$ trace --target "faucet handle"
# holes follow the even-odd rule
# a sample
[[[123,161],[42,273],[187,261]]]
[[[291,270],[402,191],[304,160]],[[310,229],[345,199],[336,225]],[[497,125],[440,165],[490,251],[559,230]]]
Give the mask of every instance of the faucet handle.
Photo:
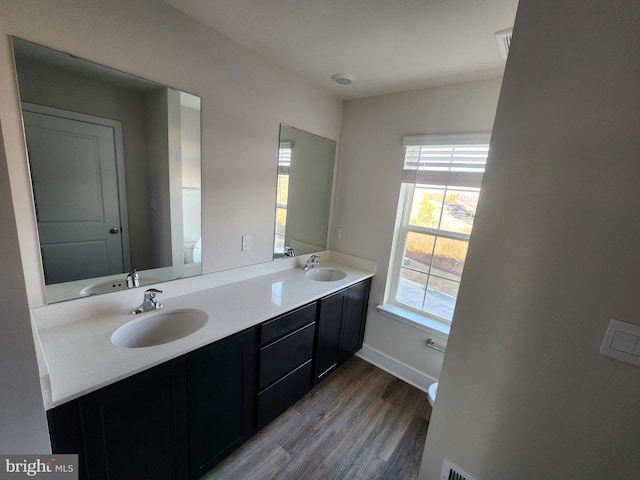
[[[159,303],[156,299],[156,294],[163,293],[162,291],[154,288],[149,288],[144,293],[144,300],[142,304],[131,312],[131,314],[137,314],[144,313],[149,311],[163,308],[163,304]]]
[[[307,258],[306,263],[303,268],[305,271],[316,266],[320,264],[318,255],[312,254]]]
[[[147,289],[144,293],[144,297],[145,301],[151,300],[155,299],[157,293],[163,293],[163,291],[153,288],[149,288],[151,289]]]

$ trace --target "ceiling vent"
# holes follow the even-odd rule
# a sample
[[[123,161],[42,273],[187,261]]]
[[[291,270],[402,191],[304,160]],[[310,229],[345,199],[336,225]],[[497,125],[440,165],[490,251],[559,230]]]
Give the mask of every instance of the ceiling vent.
[[[508,55],[510,49],[511,43],[512,38],[513,28],[506,29],[495,32],[495,36],[498,47],[502,58],[506,59]]]

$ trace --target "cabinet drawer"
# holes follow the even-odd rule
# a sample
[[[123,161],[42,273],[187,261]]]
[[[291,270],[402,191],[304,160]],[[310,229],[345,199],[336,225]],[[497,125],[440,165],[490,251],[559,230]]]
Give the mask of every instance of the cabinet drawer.
[[[308,360],[312,358],[315,333],[315,322],[312,323],[291,333],[283,338],[260,349],[259,378],[259,391]]]
[[[266,389],[258,395],[257,422],[257,428],[260,429],[269,423],[306,394],[311,389],[311,360],[308,361],[283,378]]]
[[[272,342],[283,336],[295,331],[308,324],[315,321],[316,317],[316,304],[315,302],[299,309],[263,323],[260,330],[260,336],[259,341],[261,346]]]

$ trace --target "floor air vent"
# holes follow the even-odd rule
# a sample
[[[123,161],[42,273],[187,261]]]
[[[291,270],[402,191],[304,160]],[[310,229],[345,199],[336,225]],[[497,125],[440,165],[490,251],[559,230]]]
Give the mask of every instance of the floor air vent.
[[[462,470],[458,467],[454,465],[446,459],[444,459],[443,464],[440,480],[477,480],[476,478],[470,475]]]

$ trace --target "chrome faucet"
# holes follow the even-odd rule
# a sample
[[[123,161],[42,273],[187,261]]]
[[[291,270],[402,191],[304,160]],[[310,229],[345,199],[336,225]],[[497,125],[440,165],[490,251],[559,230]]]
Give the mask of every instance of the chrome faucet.
[[[135,269],[129,273],[126,278],[127,289],[128,288],[138,287],[140,285],[139,282],[139,276],[136,270]]]
[[[302,269],[306,271],[319,265],[320,264],[318,255],[311,255],[307,260],[305,265]]]
[[[295,255],[294,249],[293,248],[288,246],[284,246],[284,255],[288,257],[294,257]]]
[[[149,311],[163,308],[163,304],[159,303],[156,298],[156,294],[163,293],[162,291],[157,289],[152,288],[144,291],[144,299],[143,303],[130,313],[133,314],[137,314],[144,313]]]

